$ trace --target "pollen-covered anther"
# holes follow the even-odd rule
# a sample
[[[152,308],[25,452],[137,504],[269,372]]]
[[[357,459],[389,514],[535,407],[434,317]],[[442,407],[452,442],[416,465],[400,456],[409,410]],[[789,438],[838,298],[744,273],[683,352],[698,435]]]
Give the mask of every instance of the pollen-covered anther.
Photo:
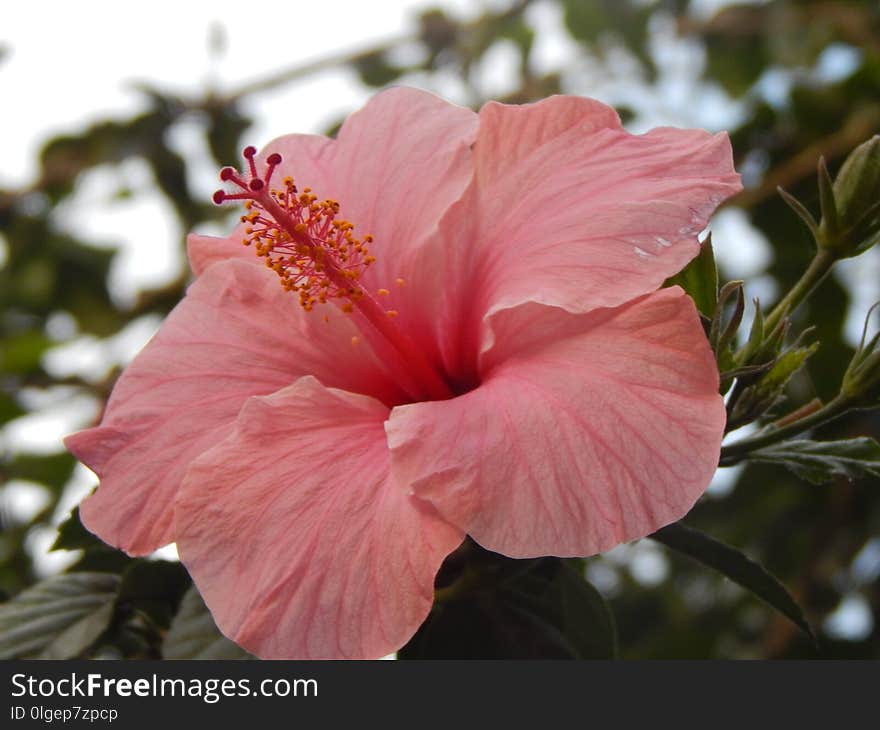
[[[373,236],[355,237],[353,223],[339,217],[340,203],[334,199],[319,200],[310,187],[303,187],[300,192],[292,177],[284,177],[279,188],[271,187],[272,173],[282,161],[281,155],[274,153],[265,158],[265,173],[261,177],[256,170],[256,148],[248,147],[242,152],[248,167],[248,174],[244,175],[230,167],[221,169],[220,180],[234,184],[239,189],[232,194],[219,189],[212,198],[218,204],[234,200],[244,200],[247,212],[239,218],[245,224],[243,245],[253,245],[256,255],[264,259],[266,266],[277,273],[285,289],[298,294],[300,305],[307,311],[332,299],[347,299],[342,311],[351,311],[350,302],[364,295],[363,289],[356,285],[364,269],[376,260],[367,250]]]

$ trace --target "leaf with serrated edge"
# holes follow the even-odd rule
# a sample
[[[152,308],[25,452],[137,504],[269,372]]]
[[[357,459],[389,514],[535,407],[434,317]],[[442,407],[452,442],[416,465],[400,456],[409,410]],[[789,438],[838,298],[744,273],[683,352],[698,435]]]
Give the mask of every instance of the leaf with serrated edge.
[[[39,657],[45,650],[53,658],[71,658],[77,656],[91,645],[108,626],[113,614],[112,609],[119,581],[117,576],[104,573],[72,573],[51,577],[29,588],[0,606],[0,659]]]
[[[793,440],[751,452],[748,456],[749,460],[781,464],[800,477],[817,484],[825,483],[836,477],[844,477],[855,479],[871,476],[880,477],[880,444],[867,436],[839,441],[829,441]]]
[[[815,644],[815,634],[807,621],[801,608],[780,581],[760,565],[738,550],[700,531],[678,522],[667,526],[650,535],[651,538],[680,553],[717,571],[764,601],[789,619],[810,637]]]
[[[75,657],[85,649],[93,645],[109,626],[114,616],[115,606],[111,600],[70,626],[57,636],[51,642],[41,653],[39,658],[60,660]]]

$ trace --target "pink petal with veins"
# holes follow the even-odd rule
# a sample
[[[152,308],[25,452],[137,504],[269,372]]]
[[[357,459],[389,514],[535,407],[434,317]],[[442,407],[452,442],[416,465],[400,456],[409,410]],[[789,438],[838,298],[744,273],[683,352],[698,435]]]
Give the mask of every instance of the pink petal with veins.
[[[66,447],[102,478],[100,488],[81,505],[83,523],[105,541],[133,554],[144,554],[175,540],[171,507],[178,487],[191,460],[226,436],[247,397],[275,392],[307,372],[317,375],[330,385],[351,388],[393,402],[402,396],[365,350],[351,347],[352,324],[343,318],[333,327],[306,315],[280,288],[272,272],[236,260],[213,265],[196,281],[147,346],[126,369],[115,386],[100,426],[66,437]]]
[[[632,135],[621,128],[614,110],[596,101],[553,96],[536,104],[515,107],[491,102],[480,111],[480,130],[474,148],[474,183],[445,216],[432,250],[423,251],[417,282],[433,289],[436,337],[440,342],[447,370],[473,376],[475,354],[485,336],[485,317],[496,311],[531,301],[565,308],[574,313],[618,305],[652,291],[698,253],[698,235],[719,203],[741,189],[726,134],[711,135],[705,131],[658,128],[644,135]]]
[[[312,378],[305,378],[271,396],[251,399],[244,408],[232,433],[194,462],[183,485],[178,502],[178,549],[223,633],[262,658],[376,658],[396,650],[410,638],[427,615],[433,601],[433,580],[442,560],[463,540],[463,534],[439,518],[432,506],[404,493],[390,479],[383,425],[389,409],[373,398],[326,388]]]
[[[714,360],[691,300],[675,287],[652,294],[617,309],[576,315],[535,303],[497,313],[492,321],[496,345],[484,357],[482,383],[474,390],[453,400],[405,405],[395,409],[386,427],[394,476],[485,547],[512,557],[590,555],[648,534],[684,515],[704,490],[716,468],[725,417]]]

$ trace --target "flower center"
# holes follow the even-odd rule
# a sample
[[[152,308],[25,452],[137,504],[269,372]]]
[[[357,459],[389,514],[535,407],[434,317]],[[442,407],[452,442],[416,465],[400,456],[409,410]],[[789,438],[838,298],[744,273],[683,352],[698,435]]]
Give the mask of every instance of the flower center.
[[[331,300],[344,300],[339,306],[344,313],[356,312],[369,334],[377,336],[391,347],[418,385],[412,396],[417,399],[447,399],[454,394],[421,350],[392,321],[398,312],[385,309],[359,282],[362,272],[376,260],[366,248],[373,240],[371,235],[355,238],[353,223],[339,218],[340,204],[331,198],[320,202],[307,186],[300,193],[292,178],[285,178],[280,189],[270,187],[272,175],[283,159],[277,152],[266,157],[266,170],[262,177],[257,173],[254,147],[249,146],[243,151],[250,173],[247,181],[235,168],[227,167],[220,171],[220,180],[233,183],[238,189],[237,193],[216,190],[212,200],[219,205],[229,201],[244,200],[247,211],[240,220],[248,224],[243,244],[254,247],[255,253],[279,276],[284,289],[298,294],[300,306],[306,311]]]

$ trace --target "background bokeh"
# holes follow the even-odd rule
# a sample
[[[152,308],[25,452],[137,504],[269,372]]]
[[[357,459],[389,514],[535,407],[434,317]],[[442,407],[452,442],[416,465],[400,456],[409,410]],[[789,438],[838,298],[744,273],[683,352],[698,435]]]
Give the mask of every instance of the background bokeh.
[[[733,2],[717,0],[518,0],[427,4],[416,0],[296,2],[268,6],[217,1],[175,4],[174,14],[126,4],[53,2],[7,9],[0,33],[0,96],[4,101],[0,158],[0,600],[12,596],[46,576],[83,563],[79,551],[50,551],[58,526],[97,479],[63,450],[61,436],[95,422],[117,375],[183,294],[189,275],[182,249],[186,231],[228,232],[231,212],[210,204],[218,167],[238,162],[240,149],[292,131],[330,133],[375,90],[387,84],[416,85],[473,108],[490,98],[519,103],[558,93],[589,95],[615,105],[633,132],[664,124],[729,130],[745,190],[718,212],[711,226],[723,277],[746,279],[746,294],[770,305],[800,275],[813,253],[809,233],[775,193],[780,184],[816,211],[815,163],[823,154],[833,172],[851,149],[880,130],[880,3],[864,0]],[[880,657],[880,493],[876,479],[814,486],[773,465],[752,465],[722,470],[687,522],[741,549],[776,573],[802,604],[818,631],[826,657]],[[587,561],[587,576],[609,601],[617,620],[622,656],[646,658],[783,658],[817,656],[793,625],[726,580],[646,539]],[[880,297],[880,250],[842,264],[796,317],[798,326],[811,325],[822,347],[790,386],[791,405],[834,396],[870,305]],[[825,427],[820,437],[880,436],[880,411],[864,411]]]

